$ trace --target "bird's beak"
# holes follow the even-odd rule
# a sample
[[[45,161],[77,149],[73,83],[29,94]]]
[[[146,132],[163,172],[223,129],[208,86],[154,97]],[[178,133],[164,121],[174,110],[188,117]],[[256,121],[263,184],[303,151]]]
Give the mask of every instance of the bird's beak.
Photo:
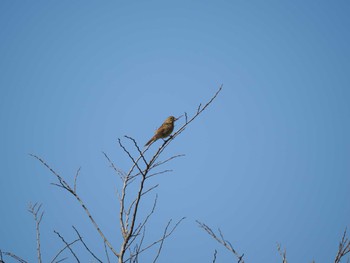
[[[174,121],[176,121],[180,119],[180,118],[184,116],[183,115],[179,116],[177,119],[176,117]]]

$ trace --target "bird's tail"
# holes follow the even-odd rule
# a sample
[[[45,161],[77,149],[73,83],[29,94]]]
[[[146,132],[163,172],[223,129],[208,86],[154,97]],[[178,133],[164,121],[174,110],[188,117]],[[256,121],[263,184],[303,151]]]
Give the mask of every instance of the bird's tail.
[[[147,146],[149,145],[156,140],[155,136],[154,136],[144,145]]]

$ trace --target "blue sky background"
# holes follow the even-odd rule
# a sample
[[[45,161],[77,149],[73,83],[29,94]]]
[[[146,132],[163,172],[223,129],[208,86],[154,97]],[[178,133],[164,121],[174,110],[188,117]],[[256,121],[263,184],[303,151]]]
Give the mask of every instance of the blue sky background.
[[[334,259],[343,230],[350,224],[349,190],[350,186],[350,124],[350,38],[350,5],[348,1],[267,1],[0,1],[0,207],[0,249],[11,251],[32,262],[36,261],[34,221],[26,209],[29,202],[42,202],[45,213],[41,226],[43,258],[47,263],[63,245],[53,232],[54,228],[70,240],[75,237],[71,225],[76,226],[92,249],[103,257],[103,243],[79,205],[70,195],[49,184],[55,180],[48,171],[28,154],[33,153],[42,157],[70,182],[78,168],[82,167],[77,189],[110,241],[118,248],[120,237],[117,218],[118,206],[115,192],[119,183],[101,152],[105,150],[121,169],[128,170],[130,163],[118,147],[116,139],[126,134],[133,137],[142,145],[153,135],[153,131],[170,115],[192,114],[200,103],[208,100],[223,82],[224,88],[216,100],[165,152],[164,158],[183,152],[186,156],[166,165],[175,172],[154,179],[160,184],[158,206],[148,228],[149,241],[157,238],[170,218],[177,219],[186,216],[186,220],[166,243],[159,262],[212,262],[213,249],[218,249],[217,262],[235,262],[233,257],[195,225],[196,218],[215,228],[220,227],[227,238],[240,253],[245,253],[246,262],[282,262],[276,250],[276,241],[286,248],[289,262],[330,262]],[[145,211],[151,207],[153,195],[144,202]],[[150,262],[154,254],[146,253],[142,262]],[[86,253],[79,253],[84,262],[88,262]]]

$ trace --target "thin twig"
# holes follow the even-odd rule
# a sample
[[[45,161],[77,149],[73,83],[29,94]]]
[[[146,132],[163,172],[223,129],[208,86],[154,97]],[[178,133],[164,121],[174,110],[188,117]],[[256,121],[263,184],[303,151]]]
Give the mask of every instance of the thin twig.
[[[27,261],[23,259],[11,252],[8,252],[2,251],[2,255],[8,256],[11,257],[21,263],[28,263]]]
[[[147,190],[142,193],[141,196],[141,197],[150,192],[159,186],[159,184],[155,185],[151,187]],[[127,212],[125,213],[130,214],[131,212],[131,210],[134,204],[136,203],[137,199],[135,199],[130,205]]]
[[[200,112],[201,107],[201,103],[200,103],[197,109],[197,113]]]
[[[277,244],[277,248],[278,252],[282,258],[282,263],[287,263],[286,252],[286,248],[285,250],[284,248],[282,252],[281,246],[278,242]]]
[[[202,228],[205,231],[213,238],[227,249],[233,253],[237,258],[238,259],[238,263],[244,263],[244,262],[243,258],[244,254],[240,255],[227,240],[226,241],[220,229],[218,229],[218,230],[220,237],[218,237],[210,227],[205,224],[200,222],[196,220],[196,221],[201,229]]]
[[[153,262],[154,263],[156,262],[159,257],[160,254],[162,249],[165,238],[166,235],[170,224],[171,224],[172,220],[169,220],[169,221],[166,226],[164,230],[163,236],[160,243],[159,248],[157,252],[156,256]]]
[[[110,261],[107,249],[106,244],[105,242],[104,244],[104,248],[107,260],[108,263],[110,263]]]
[[[63,258],[55,262],[56,263],[62,262],[67,259],[68,259],[68,257],[64,257],[66,258]]]
[[[129,242],[131,238],[134,233],[134,229],[137,216],[138,212],[139,205],[140,203],[141,197],[143,193],[144,184],[146,179],[146,174],[142,172],[137,164],[128,152],[122,145],[119,139],[119,142],[122,148],[127,152],[129,156],[134,162],[134,163],[142,174],[142,177],[137,195],[136,199],[135,197],[135,201],[134,208],[132,214],[131,223],[129,229],[124,238],[120,252],[120,256],[119,261],[123,263],[123,256],[129,245]]]
[[[140,253],[140,250],[143,244],[144,239],[146,230],[146,224],[143,228],[143,230],[140,242],[139,243],[137,246],[137,249],[136,249],[134,262],[138,262],[138,257]]]
[[[134,237],[129,243],[129,247],[139,235],[141,231],[141,230],[145,228],[146,224],[151,216],[154,212],[157,204],[158,196],[157,194],[154,200],[153,206],[150,212],[149,213],[140,225],[136,228],[135,229],[134,233]]]
[[[33,215],[36,225],[36,235],[37,249],[37,253],[38,263],[42,263],[41,253],[40,236],[40,225],[44,212],[39,213],[41,208],[42,204],[40,204],[37,208],[38,203],[33,204],[35,205],[29,204],[29,206],[28,211]],[[38,215],[39,214],[39,217]]]
[[[337,253],[334,263],[339,263],[344,256],[350,252],[350,242],[348,238],[346,236],[347,232],[347,228],[345,228],[341,241],[339,244],[338,252]]]
[[[165,170],[151,174],[147,176],[147,179],[154,176],[166,173],[172,172],[174,170]]]
[[[135,160],[130,153],[126,148],[121,142],[120,138],[118,138],[118,141],[119,145],[129,157],[132,161],[135,166],[136,166],[140,173],[144,176],[144,173],[138,164],[138,161],[141,157],[143,160],[144,156],[143,153],[142,155],[141,153],[139,158]]]
[[[80,240],[88,252],[98,261],[102,263],[102,261],[88,248],[86,244],[83,240],[83,239],[77,229],[73,226],[71,227],[74,229]]]
[[[82,167],[79,167],[76,173],[74,180],[74,191],[76,194],[76,186],[77,178],[80,172],[81,168]]]
[[[214,253],[214,257],[212,262],[215,263],[216,261],[217,251],[215,248]]]
[[[79,239],[77,239],[71,242],[66,245],[59,251],[58,252],[51,261],[51,263],[54,263],[55,261],[61,253],[66,249],[75,243],[79,241]],[[57,262],[55,263],[60,262],[66,259],[67,258],[64,258],[58,261],[56,261]]]
[[[186,155],[184,154],[179,154],[174,156],[173,156],[165,160],[157,162],[158,163],[152,164],[154,165],[150,168],[154,168],[161,165],[166,163],[176,158],[182,157]]]
[[[110,165],[113,169],[120,177],[123,181],[124,176],[125,176],[124,172],[117,168],[114,164],[110,159],[106,153],[104,152],[102,152],[110,164]]]
[[[147,168],[148,165],[148,162],[146,160],[144,155],[140,149],[136,141],[136,140],[131,137],[125,135],[124,137],[130,140],[134,143],[134,145],[138,151],[144,162]]]
[[[54,230],[54,233],[58,235],[58,236],[67,247],[70,251],[78,263],[80,263],[80,261],[77,256],[72,249],[68,242],[66,241],[65,240],[59,233],[60,232],[58,232]]]
[[[92,223],[104,241],[113,253],[118,257],[119,257],[119,255],[115,250],[103,233],[92,216],[90,212],[80,197],[61,176],[52,169],[44,160],[37,156],[32,154],[29,155],[33,157],[40,161],[44,166],[50,170],[53,175],[57,178],[60,184],[61,185],[56,184],[56,186],[59,186],[64,189],[70,193],[75,197],[82,207]]]
[[[147,250],[157,244],[161,242],[163,241],[161,240],[168,238],[175,230],[179,225],[185,218],[184,216],[183,218],[181,218],[169,232],[164,236],[156,241],[155,241],[144,248],[142,249],[140,249],[139,254],[140,254],[146,250]]]

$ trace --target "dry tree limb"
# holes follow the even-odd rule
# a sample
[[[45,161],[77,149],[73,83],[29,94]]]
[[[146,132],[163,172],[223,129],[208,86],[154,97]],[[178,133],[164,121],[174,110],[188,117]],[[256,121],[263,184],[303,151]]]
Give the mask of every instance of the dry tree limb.
[[[344,256],[350,252],[350,241],[346,235],[347,233],[347,229],[345,228],[342,238],[339,244],[338,250],[334,263],[339,263]]]
[[[40,225],[44,212],[40,212],[40,211],[42,204],[41,204],[38,206],[37,207],[38,203],[35,203],[33,206],[30,202],[28,210],[33,216],[36,224],[36,237],[37,249],[37,253],[38,263],[42,263],[41,253],[40,238]]]
[[[286,248],[285,250],[284,248],[282,252],[281,246],[278,242],[277,244],[277,248],[278,252],[282,258],[282,263],[287,263],[286,252]]]
[[[108,263],[110,263],[110,261],[107,249],[105,242],[104,244],[104,248],[107,260]]]
[[[63,258],[55,262],[56,263],[62,262],[66,260],[67,258],[68,260],[68,257],[64,257],[66,258]]]
[[[77,178],[79,175],[81,168],[80,166],[76,173],[74,180],[74,191],[76,194],[76,186]]]
[[[78,263],[80,263],[80,261],[77,256],[72,249],[70,244],[59,234],[60,233],[54,230],[54,233],[58,235],[58,236],[66,246],[74,257]]]
[[[214,250],[213,261],[211,262],[215,263],[216,262],[217,250],[216,249]]]
[[[1,255],[0,259],[0,263],[4,263],[3,256],[4,255],[12,258],[16,260],[21,263],[27,263],[29,262],[23,259],[11,252],[7,252],[3,251],[0,250],[0,255]]]
[[[98,262],[103,263],[91,250],[92,249],[89,249],[85,242],[84,242],[82,237],[78,231],[73,225],[72,227],[76,233],[78,235],[79,239],[84,246],[87,251],[95,258]]]
[[[119,255],[110,243],[92,216],[90,212],[80,197],[76,192],[76,186],[74,190],[57,172],[56,172],[42,159],[34,154],[30,154],[30,155],[40,161],[44,166],[50,170],[52,174],[56,177],[59,183],[59,184],[55,183],[51,183],[54,185],[64,189],[73,195],[80,204],[86,213],[92,223],[106,244],[113,253],[118,257],[119,257]]]
[[[176,229],[179,225],[185,218],[186,217],[183,217],[174,225],[170,231],[167,230],[168,229],[170,225],[172,220],[169,220],[166,227],[166,231],[162,234],[164,235],[156,241],[139,250],[138,255],[139,255],[143,252],[158,244],[162,242],[170,236]],[[126,262],[130,260],[130,258],[129,257],[126,261]]]
[[[108,156],[105,152],[102,152],[108,161],[110,165],[116,173],[117,174],[119,175],[120,179],[123,179],[125,176],[124,172],[117,168],[115,165]]]
[[[68,248],[72,245],[80,240],[81,239],[77,239],[73,241],[69,243],[68,243],[59,251],[57,253],[51,261],[51,263],[56,263],[61,262],[66,259],[68,258],[64,258],[57,261],[55,261],[59,256],[60,254],[64,252],[64,250]]]
[[[167,237],[171,235],[171,233],[168,234],[168,229],[172,221],[173,220],[169,220],[169,221],[164,230],[164,232],[162,238],[161,238],[159,243],[160,243],[156,256],[153,262],[154,263],[156,262],[159,257],[160,254],[163,247],[164,242]],[[178,225],[180,224],[183,219],[185,219],[186,218],[182,218],[175,226],[171,232],[175,230]]]
[[[217,236],[213,230],[208,226],[207,225],[196,220],[196,221],[201,229],[202,228],[205,231],[213,238],[227,249],[230,251],[237,257],[238,263],[244,263],[244,262],[243,258],[244,254],[240,255],[233,247],[229,241],[225,240],[225,239],[220,229],[218,229],[219,235],[221,236]]]

